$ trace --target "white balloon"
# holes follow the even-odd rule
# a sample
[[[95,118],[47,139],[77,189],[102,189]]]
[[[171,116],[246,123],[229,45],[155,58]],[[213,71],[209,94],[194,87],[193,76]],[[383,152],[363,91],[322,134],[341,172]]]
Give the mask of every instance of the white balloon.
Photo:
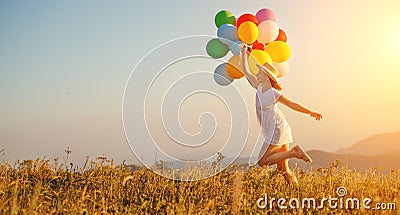
[[[277,76],[279,78],[283,77],[284,76],[288,73],[289,69],[289,65],[287,61],[281,63],[275,62],[273,62],[273,64],[278,71],[279,72]]]
[[[266,21],[261,22],[258,26],[259,31],[258,40],[261,43],[268,43],[272,42],[278,37],[279,33],[279,27],[275,22],[270,20],[266,20]]]

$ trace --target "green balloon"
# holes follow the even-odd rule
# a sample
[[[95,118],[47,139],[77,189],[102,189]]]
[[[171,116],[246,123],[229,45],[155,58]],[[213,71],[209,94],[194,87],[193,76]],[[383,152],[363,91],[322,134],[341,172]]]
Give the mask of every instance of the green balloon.
[[[221,42],[218,38],[216,38],[211,40],[207,43],[206,48],[207,54],[213,58],[221,58],[225,56],[229,51],[229,47],[225,44]]]
[[[231,24],[235,26],[236,24],[236,19],[232,13],[228,11],[225,10],[221,10],[223,11],[218,12],[215,17],[215,23],[218,28],[222,25],[225,24]]]

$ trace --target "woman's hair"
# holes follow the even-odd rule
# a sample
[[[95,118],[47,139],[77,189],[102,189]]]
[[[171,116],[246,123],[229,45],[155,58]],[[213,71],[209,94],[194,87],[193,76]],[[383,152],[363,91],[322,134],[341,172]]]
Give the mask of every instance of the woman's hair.
[[[267,75],[267,76],[270,82],[272,87],[279,91],[283,90],[282,89],[282,86],[275,80],[277,79],[275,79],[269,76],[272,76],[267,72],[264,73]]]

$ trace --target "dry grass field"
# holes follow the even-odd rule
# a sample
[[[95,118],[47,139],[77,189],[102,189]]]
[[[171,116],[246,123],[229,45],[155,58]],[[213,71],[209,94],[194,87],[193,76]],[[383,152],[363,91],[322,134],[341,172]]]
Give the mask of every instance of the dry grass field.
[[[73,164],[61,163],[56,159],[51,161],[39,159],[35,160],[28,160],[11,164],[6,161],[1,162],[0,170],[0,214],[398,214],[396,209],[377,210],[372,209],[377,202],[384,203],[386,208],[400,206],[400,171],[393,171],[384,175],[377,174],[374,170],[358,173],[350,170],[336,162],[331,164],[327,167],[308,171],[295,170],[300,184],[296,187],[286,184],[282,174],[271,168],[260,168],[244,169],[232,166],[210,178],[197,181],[182,181],[172,180],[161,176],[145,168],[133,169],[124,165],[113,165],[112,161],[102,158],[94,161],[88,162],[81,168],[76,168]],[[301,204],[299,208],[290,208],[288,202],[292,198],[296,198],[301,202],[303,198],[314,198],[319,206],[322,199],[330,196],[337,197],[336,189],[341,186],[347,188],[347,193],[343,198],[343,204],[347,197],[362,199],[368,197],[372,199],[369,210],[362,207],[355,209],[340,207],[340,200],[336,209],[330,208],[328,203],[324,201],[323,208],[303,208]],[[271,198],[276,198],[271,207],[261,208],[257,207],[257,200],[263,198],[267,194],[269,202]],[[276,204],[278,198],[286,198],[286,209],[278,208]]]

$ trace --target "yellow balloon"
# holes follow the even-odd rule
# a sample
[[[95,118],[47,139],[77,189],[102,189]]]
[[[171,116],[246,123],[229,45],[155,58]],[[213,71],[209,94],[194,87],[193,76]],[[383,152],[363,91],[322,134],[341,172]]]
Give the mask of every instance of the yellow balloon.
[[[242,65],[240,56],[233,55],[229,60],[227,65],[226,66],[226,72],[228,75],[230,77],[234,79],[238,79],[244,76],[244,74],[242,71]]]
[[[257,25],[255,23],[248,21],[246,21],[241,24],[238,29],[238,36],[241,41],[247,44],[253,44],[256,40],[258,37],[259,32],[258,29]]]
[[[282,41],[274,41],[265,46],[264,51],[265,51],[271,56],[272,60],[272,61],[280,63],[284,62],[288,60],[291,54],[291,50],[288,44]]]
[[[272,64],[272,60],[268,53],[262,50],[252,50],[250,56],[249,54],[248,61],[249,67],[251,72],[255,75],[257,74],[259,70],[257,66],[255,65],[262,65],[266,63],[267,62],[271,64]]]

